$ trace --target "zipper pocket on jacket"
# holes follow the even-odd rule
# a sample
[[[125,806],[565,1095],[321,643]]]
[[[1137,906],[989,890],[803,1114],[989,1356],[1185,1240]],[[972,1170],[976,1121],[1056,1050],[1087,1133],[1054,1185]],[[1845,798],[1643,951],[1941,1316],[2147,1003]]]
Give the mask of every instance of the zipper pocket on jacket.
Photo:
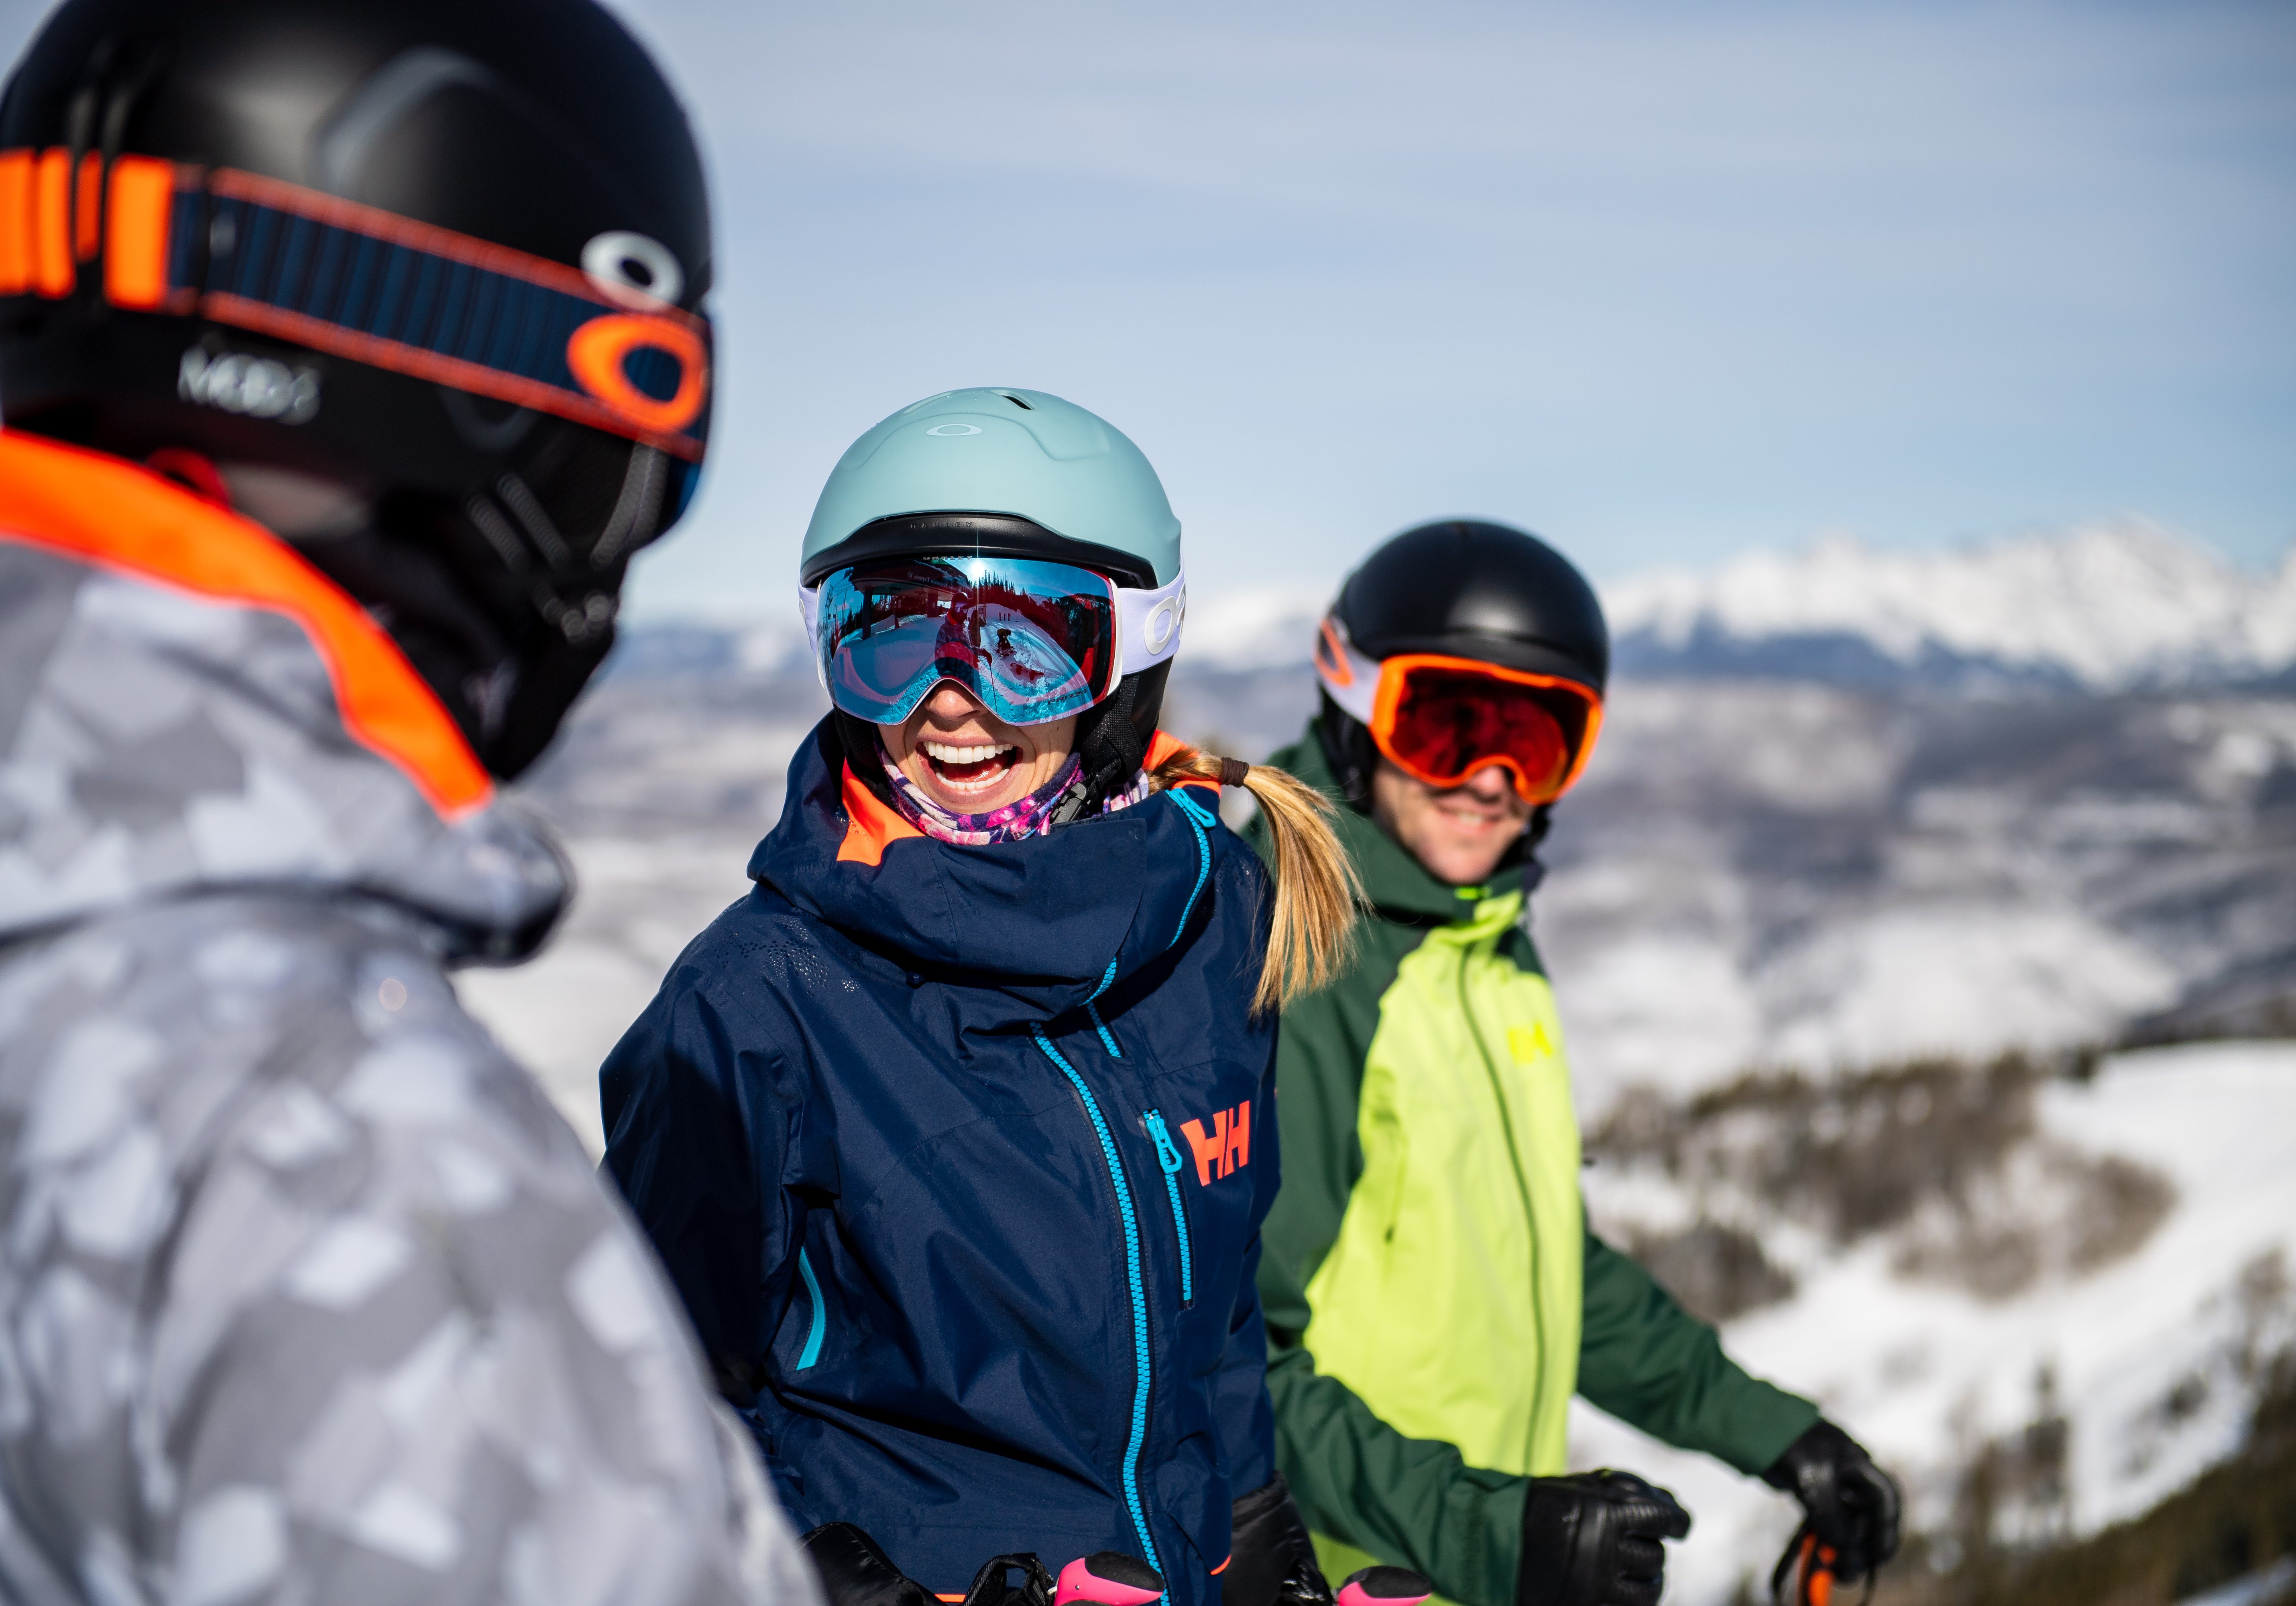
[[[791,1370],[800,1371],[811,1368],[819,1359],[825,1334],[825,1307],[821,1288],[805,1249],[800,1248],[798,1257],[798,1265],[807,1289],[811,1309],[808,1336],[800,1359]]]
[[[1144,1124],[1156,1149],[1178,1243],[1183,1309],[1193,1305],[1193,1256],[1185,1211],[1177,1177],[1185,1164],[1159,1111],[1151,1108],[1144,1116]]]

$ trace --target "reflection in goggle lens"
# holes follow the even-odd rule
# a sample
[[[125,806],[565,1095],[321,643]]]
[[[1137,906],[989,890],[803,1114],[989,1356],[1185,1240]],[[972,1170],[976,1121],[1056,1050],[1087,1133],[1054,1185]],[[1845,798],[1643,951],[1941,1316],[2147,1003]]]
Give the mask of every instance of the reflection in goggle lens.
[[[817,635],[832,700],[846,712],[881,725],[899,722],[944,679],[965,687],[996,716],[1015,725],[1047,722],[1082,711],[1112,689],[1116,644],[1114,592],[1111,581],[1092,571],[1046,560],[988,557],[895,559],[834,572],[822,582]]]

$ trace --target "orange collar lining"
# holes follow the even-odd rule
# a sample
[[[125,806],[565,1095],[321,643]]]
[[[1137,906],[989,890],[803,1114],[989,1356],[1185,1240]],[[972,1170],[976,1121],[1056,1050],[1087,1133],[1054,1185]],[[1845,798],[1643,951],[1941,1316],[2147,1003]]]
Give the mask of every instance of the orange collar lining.
[[[840,802],[848,815],[849,826],[835,859],[839,862],[854,862],[877,868],[885,851],[894,842],[909,839],[924,839],[924,835],[857,778],[849,761],[842,768]],[[1144,767],[1151,770],[1185,744],[1160,729],[1152,738]],[[1218,783],[1192,778],[1181,784],[1206,788],[1218,796]]]
[[[386,634],[349,597],[259,524],[201,501],[160,477],[125,460],[15,432],[0,431],[0,537],[63,554],[112,572],[170,586],[204,598],[242,604],[286,615],[300,627],[326,667],[345,726],[357,740],[399,770],[439,813],[451,819],[485,805],[494,795],[493,783],[444,706]]]

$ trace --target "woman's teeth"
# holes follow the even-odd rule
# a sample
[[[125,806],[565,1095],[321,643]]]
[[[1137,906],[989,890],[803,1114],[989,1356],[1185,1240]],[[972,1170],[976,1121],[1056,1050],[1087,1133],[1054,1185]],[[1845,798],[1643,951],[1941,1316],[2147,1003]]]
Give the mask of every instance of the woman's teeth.
[[[955,791],[988,790],[1000,784],[1019,759],[1016,745],[964,745],[927,741],[918,744],[939,782]]]
[[[921,743],[923,751],[931,757],[944,763],[970,764],[984,762],[1004,753],[1015,750],[1009,745],[963,745],[930,741]]]

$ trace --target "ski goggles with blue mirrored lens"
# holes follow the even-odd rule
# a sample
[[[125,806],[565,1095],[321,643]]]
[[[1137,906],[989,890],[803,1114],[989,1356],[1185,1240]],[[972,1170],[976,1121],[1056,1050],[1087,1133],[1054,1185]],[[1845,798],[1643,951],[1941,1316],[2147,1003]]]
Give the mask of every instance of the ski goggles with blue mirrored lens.
[[[816,670],[834,704],[849,715],[880,725],[899,724],[944,679],[966,689],[994,717],[1013,725],[1041,724],[1082,712],[1111,693],[1122,677],[1167,660],[1176,651],[1185,606],[1185,577],[1153,590],[1125,588],[1093,570],[1047,559],[977,556],[883,558],[833,572],[800,595]]]

